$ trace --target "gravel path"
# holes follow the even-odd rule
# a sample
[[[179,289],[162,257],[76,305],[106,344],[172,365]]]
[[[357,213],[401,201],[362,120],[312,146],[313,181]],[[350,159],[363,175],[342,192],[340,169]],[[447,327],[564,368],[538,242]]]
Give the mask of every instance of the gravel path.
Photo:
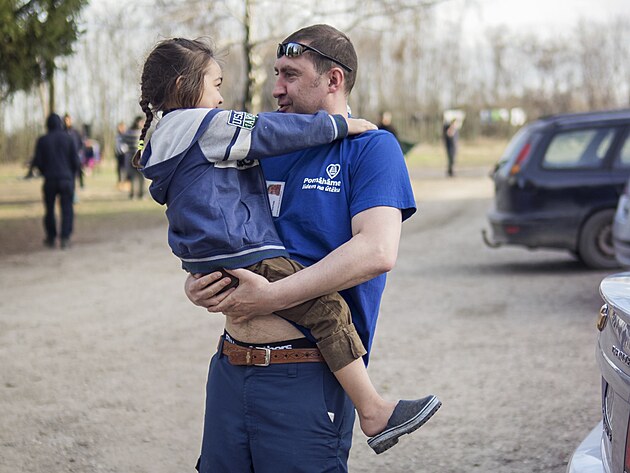
[[[438,176],[416,176],[414,183],[421,212],[405,225],[398,265],[391,275],[383,302],[370,371],[375,384],[390,398],[408,398],[433,391],[445,405],[427,425],[387,453],[376,457],[357,428],[350,463],[352,472],[505,473],[564,472],[569,455],[599,418],[599,377],[594,360],[596,314],[599,307],[598,284],[607,273],[586,270],[566,253],[484,248],[479,235],[492,191],[488,177],[466,173],[450,181]],[[167,247],[163,216],[158,212],[138,217],[113,217],[109,227],[90,228],[78,221],[76,245],[69,251],[4,251],[0,260],[0,473],[114,472],[127,473],[153,473],[192,472],[199,451],[207,361],[221,332],[222,318],[192,306],[183,295],[184,274]]]

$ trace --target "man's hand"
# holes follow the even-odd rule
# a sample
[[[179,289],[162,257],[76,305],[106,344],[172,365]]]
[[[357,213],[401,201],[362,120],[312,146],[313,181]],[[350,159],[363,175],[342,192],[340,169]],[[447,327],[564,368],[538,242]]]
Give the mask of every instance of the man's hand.
[[[233,323],[242,323],[258,315],[265,315],[280,309],[271,289],[271,283],[265,278],[245,269],[226,270],[226,271],[239,279],[239,286],[228,290],[223,293],[215,295],[230,283],[230,278],[221,278],[221,272],[216,272],[201,277],[197,275],[189,275],[185,284],[185,291],[188,298],[195,304],[205,308],[212,313],[222,313],[231,318]]]
[[[217,296],[215,295],[231,283],[229,278],[222,278],[222,272],[215,272],[203,276],[199,274],[189,274],[185,283],[185,293],[189,300],[200,307],[208,308],[221,302],[229,294],[229,290]]]

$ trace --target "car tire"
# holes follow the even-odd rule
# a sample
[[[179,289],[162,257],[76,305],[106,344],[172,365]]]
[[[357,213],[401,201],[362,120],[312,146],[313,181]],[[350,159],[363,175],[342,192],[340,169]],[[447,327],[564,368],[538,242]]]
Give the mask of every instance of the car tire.
[[[583,225],[579,236],[578,249],[578,253],[581,260],[587,267],[594,269],[610,269],[618,267],[619,264],[615,257],[612,241],[612,224],[615,212],[613,208],[594,213]]]

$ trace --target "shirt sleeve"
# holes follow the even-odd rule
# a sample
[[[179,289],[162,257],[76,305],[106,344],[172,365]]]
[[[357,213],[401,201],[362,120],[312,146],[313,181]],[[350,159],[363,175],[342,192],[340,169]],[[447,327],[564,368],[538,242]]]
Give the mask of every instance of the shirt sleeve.
[[[351,163],[352,183],[350,199],[350,210],[352,216],[370,208],[380,206],[394,207],[401,210],[403,222],[416,212],[416,206],[408,171],[402,152],[394,136],[388,133],[376,131],[365,133],[371,135],[360,152],[351,154],[358,154]]]
[[[212,162],[229,161],[270,157],[332,142],[346,137],[348,132],[346,120],[340,115],[331,115],[322,111],[315,114],[264,113],[253,115],[246,112],[223,110],[216,114],[199,140],[199,144],[206,158]]]

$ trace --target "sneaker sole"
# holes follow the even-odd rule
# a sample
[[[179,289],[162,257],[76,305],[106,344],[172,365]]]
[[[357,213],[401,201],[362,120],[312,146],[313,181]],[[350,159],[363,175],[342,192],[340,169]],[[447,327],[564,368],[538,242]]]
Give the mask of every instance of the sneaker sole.
[[[382,453],[389,449],[398,443],[399,438],[403,435],[412,433],[426,423],[432,417],[442,404],[437,397],[434,396],[424,409],[406,422],[394,428],[389,429],[367,440],[368,445],[378,454]]]

